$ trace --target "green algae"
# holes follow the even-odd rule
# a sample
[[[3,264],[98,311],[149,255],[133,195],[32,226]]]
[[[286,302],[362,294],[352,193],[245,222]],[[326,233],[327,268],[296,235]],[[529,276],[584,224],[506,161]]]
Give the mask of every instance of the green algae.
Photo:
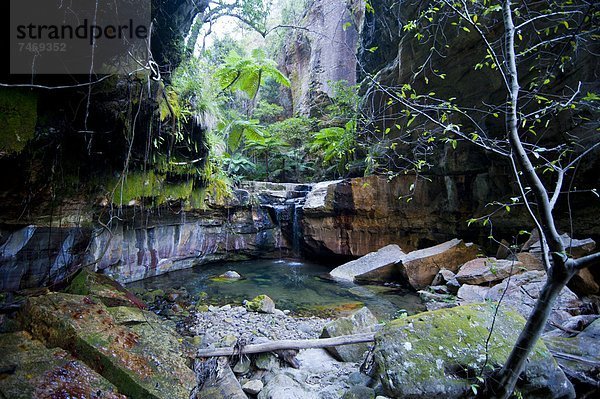
[[[34,93],[25,90],[1,88],[0,91],[0,125],[2,128],[0,131],[0,152],[15,153],[21,152],[29,141],[34,137],[37,118],[37,97]]]

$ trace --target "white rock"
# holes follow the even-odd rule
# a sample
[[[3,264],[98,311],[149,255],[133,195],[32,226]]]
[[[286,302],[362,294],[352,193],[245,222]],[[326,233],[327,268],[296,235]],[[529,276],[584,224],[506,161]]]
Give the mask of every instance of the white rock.
[[[257,395],[263,388],[263,384],[261,380],[251,380],[246,383],[242,386],[242,390],[247,393],[253,395]]]

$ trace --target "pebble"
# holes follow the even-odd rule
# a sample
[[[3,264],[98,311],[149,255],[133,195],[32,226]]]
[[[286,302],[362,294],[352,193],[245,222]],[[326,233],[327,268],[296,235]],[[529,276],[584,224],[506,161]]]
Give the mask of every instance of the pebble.
[[[242,388],[243,391],[251,395],[257,395],[263,388],[263,384],[261,380],[251,380],[243,385]]]

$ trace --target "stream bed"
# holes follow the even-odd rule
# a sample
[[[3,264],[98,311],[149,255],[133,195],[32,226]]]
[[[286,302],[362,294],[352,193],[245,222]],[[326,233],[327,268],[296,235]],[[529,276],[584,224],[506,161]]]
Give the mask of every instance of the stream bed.
[[[425,307],[417,294],[405,288],[398,286],[358,285],[351,283],[333,281],[327,277],[331,267],[302,260],[268,260],[262,259],[242,262],[225,262],[198,266],[130,283],[127,287],[148,290],[169,290],[184,287],[192,297],[198,298],[211,305],[240,304],[245,300],[249,300],[260,294],[266,294],[274,300],[277,308],[283,310],[289,310],[294,314],[304,316],[320,316],[325,317],[343,315],[363,306],[367,306],[380,320],[388,320],[404,312],[411,314],[424,311]],[[244,277],[239,280],[228,280],[217,277],[229,270],[234,270]]]

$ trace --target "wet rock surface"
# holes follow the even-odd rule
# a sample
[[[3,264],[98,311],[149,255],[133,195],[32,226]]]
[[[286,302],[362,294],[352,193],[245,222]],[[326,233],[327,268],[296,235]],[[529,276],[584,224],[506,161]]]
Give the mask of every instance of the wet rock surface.
[[[51,347],[57,346],[74,353],[89,366],[100,373],[126,395],[135,398],[183,398],[188,397],[196,382],[194,373],[186,364],[183,358],[181,345],[175,332],[166,326],[162,320],[152,313],[133,307],[108,308],[98,300],[85,296],[60,293],[51,293],[40,297],[30,298],[20,313],[21,324],[36,338],[41,340]]]
[[[13,333],[0,334],[0,351],[2,355],[0,359],[0,397],[15,399],[46,398],[66,398],[126,399],[126,397],[118,392],[117,388],[97,373],[62,349],[58,348],[48,349],[39,341],[35,340],[26,331]]]

